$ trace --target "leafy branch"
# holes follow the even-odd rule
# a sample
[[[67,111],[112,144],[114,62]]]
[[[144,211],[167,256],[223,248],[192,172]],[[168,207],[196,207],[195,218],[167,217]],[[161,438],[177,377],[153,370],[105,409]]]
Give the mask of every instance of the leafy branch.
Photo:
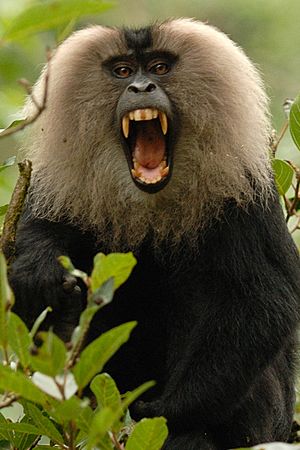
[[[288,130],[289,130],[297,149],[300,150],[300,96],[298,96],[295,101],[288,99],[284,104],[284,108],[287,118],[280,132],[278,137],[273,135],[270,147],[273,157],[273,167],[275,174],[275,178],[279,194],[282,196],[286,213],[286,222],[289,223],[290,219],[295,217],[295,222],[290,230],[291,234],[300,229],[300,169],[294,162],[287,160],[276,159],[275,156],[279,145]]]

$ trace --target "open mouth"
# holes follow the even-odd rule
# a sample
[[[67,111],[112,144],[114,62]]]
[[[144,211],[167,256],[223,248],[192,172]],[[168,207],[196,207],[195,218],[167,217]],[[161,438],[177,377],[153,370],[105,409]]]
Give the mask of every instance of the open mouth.
[[[122,131],[125,139],[127,158],[132,177],[136,184],[143,190],[150,192],[156,192],[165,186],[170,176],[170,153],[168,149],[168,119],[165,113],[155,108],[145,108],[131,111],[123,116],[122,121]]]

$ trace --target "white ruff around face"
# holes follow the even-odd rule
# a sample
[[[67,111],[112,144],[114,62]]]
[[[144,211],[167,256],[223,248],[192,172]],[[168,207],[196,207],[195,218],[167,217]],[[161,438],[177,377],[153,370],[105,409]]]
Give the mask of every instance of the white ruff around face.
[[[153,26],[153,47],[178,54],[178,62],[171,80],[165,91],[177,108],[180,131],[174,150],[174,165],[172,177],[168,185],[156,194],[143,193],[133,184],[120,140],[120,125],[126,137],[130,120],[139,120],[138,112],[134,112],[132,118],[126,116],[121,125],[115,123],[115,109],[120,95],[119,88],[100,70],[102,61],[127,52],[122,31],[97,26],[76,32],[59,47],[50,64],[47,109],[28,130],[25,155],[32,159],[34,171],[31,199],[35,215],[55,221],[64,218],[96,233],[100,239],[107,239],[107,226],[110,225],[110,239],[113,247],[119,248],[123,245],[133,248],[139,245],[149,231],[153,232],[157,241],[167,238],[177,244],[186,234],[192,242],[202,227],[212,218],[220,215],[225,199],[232,198],[242,206],[252,201],[255,193],[249,179],[253,179],[264,203],[270,193],[270,167],[268,155],[268,138],[270,129],[266,98],[258,72],[241,50],[224,34],[203,23],[182,19]],[[35,98],[42,98],[47,67],[34,88]],[[34,113],[35,107],[29,100],[25,110],[28,115]],[[162,166],[157,176],[163,177],[166,167]],[[163,115],[160,119],[163,132],[166,125]],[[148,176],[139,172],[140,167],[134,166],[138,176]],[[150,109],[152,116],[161,112]]]

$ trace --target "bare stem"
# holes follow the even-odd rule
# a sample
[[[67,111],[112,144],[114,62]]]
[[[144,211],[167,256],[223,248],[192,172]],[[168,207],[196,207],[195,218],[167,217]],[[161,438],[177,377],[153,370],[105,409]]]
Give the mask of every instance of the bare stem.
[[[271,148],[273,155],[275,155],[278,147],[284,136],[288,128],[289,124],[288,120],[287,119],[283,126],[281,130],[277,139],[272,142],[271,147]]]
[[[38,443],[41,438],[41,435],[37,436],[37,437],[32,444],[28,449],[28,450],[32,450],[36,447]]]
[[[124,450],[124,448],[123,444],[121,444],[118,440],[115,432],[112,432],[110,435],[112,441],[114,445],[117,450]]]
[[[292,234],[296,231],[300,229],[300,215],[297,214],[297,220],[296,224],[290,231],[291,235]]]
[[[69,425],[70,433],[69,431],[68,448],[70,450],[75,450],[76,448],[75,441],[76,433],[77,429],[75,424],[74,421],[70,421]]]

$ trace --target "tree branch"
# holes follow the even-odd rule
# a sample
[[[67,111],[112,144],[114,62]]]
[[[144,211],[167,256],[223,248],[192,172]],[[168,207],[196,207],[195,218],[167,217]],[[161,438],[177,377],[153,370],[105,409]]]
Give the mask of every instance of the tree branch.
[[[18,164],[20,173],[6,214],[3,228],[3,232],[0,241],[0,248],[3,252],[6,258],[8,266],[13,262],[15,255],[15,246],[17,225],[21,214],[27,193],[30,183],[32,167],[32,163],[28,160],[25,160]]]

